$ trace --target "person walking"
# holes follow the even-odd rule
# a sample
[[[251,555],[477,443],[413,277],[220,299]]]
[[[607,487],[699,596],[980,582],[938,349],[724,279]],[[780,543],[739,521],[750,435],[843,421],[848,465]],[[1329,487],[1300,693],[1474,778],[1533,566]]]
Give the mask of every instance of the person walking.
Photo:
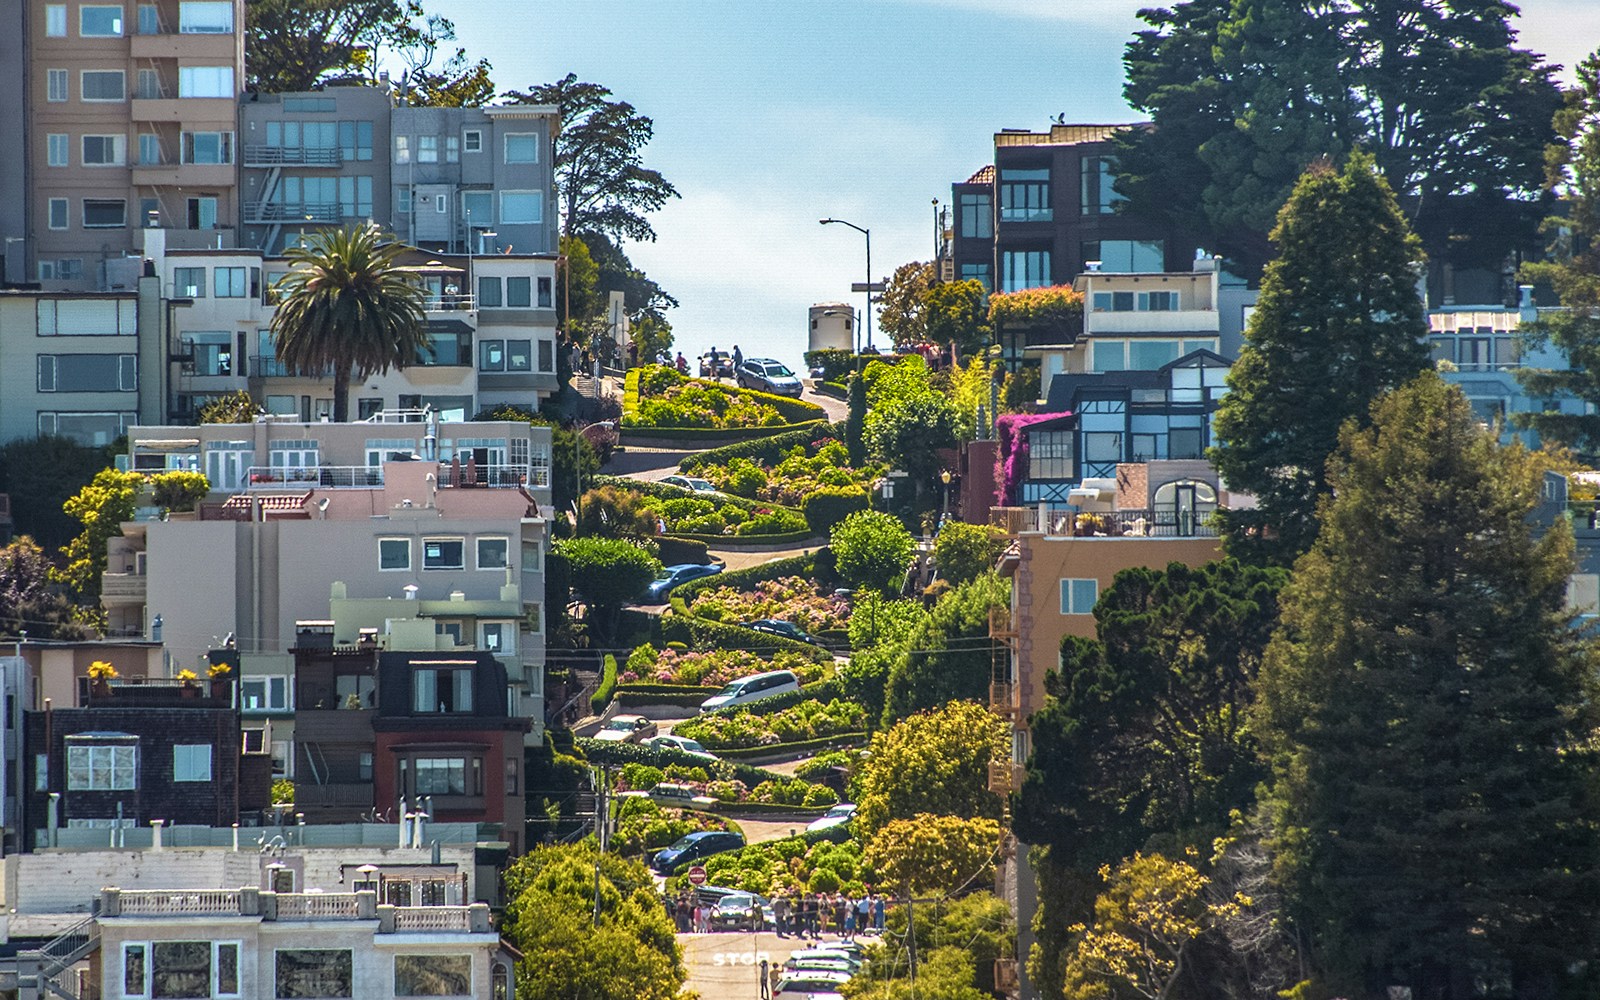
[[[880,935],[884,932],[886,924],[886,900],[881,891],[873,895],[874,930]]]
[[[871,902],[870,893],[864,891],[860,899],[854,903],[857,917],[856,922],[860,933],[867,933],[871,925]]]
[[[742,366],[744,358],[741,350],[737,344],[735,344],[732,351],[732,357],[733,365],[736,371]]]
[[[772,904],[776,935],[781,938],[787,937],[788,921],[788,899],[786,894],[780,892],[775,895]]]
[[[842,896],[844,912],[843,940],[848,942],[854,939],[857,928],[857,911],[855,902],[846,896]]]

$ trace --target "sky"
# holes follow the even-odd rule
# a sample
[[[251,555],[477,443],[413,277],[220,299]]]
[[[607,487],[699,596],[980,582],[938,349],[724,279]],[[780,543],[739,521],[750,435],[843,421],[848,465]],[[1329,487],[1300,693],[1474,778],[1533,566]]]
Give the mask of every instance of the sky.
[[[811,303],[845,300],[863,309],[866,296],[849,288],[867,277],[865,239],[847,226],[818,224],[824,216],[845,219],[872,232],[872,274],[880,280],[903,262],[931,259],[934,249],[934,199],[948,205],[951,186],[992,160],[992,134],[1005,127],[1043,131],[1058,113],[1073,123],[1139,121],[1122,99],[1122,51],[1150,0],[430,0],[427,7],[452,19],[470,56],[490,59],[500,90],[524,89],[575,72],[581,80],[603,84],[654,120],[655,134],[644,155],[682,194],[650,218],[659,239],[626,247],[631,259],[681,303],[669,313],[678,348],[693,358],[713,346],[801,366]],[[1521,44],[1567,67],[1600,46],[1600,0],[1522,0]]]

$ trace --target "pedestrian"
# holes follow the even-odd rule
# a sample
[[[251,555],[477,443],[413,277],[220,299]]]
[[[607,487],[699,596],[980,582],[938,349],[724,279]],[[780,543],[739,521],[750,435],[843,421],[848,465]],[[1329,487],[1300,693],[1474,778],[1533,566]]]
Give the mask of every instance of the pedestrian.
[[[686,375],[688,372],[688,362],[680,350],[676,355],[675,366],[678,372]]]
[[[849,908],[845,895],[841,892],[834,895],[831,902],[833,921],[834,933],[842,937],[844,936],[845,928],[846,913]]]
[[[732,357],[733,365],[736,370],[743,365],[743,355],[741,350],[737,344],[735,344],[732,351]]]
[[[855,937],[857,926],[857,910],[854,902],[847,897],[841,897],[844,905],[844,919],[843,940],[852,941]]]
[[[885,929],[886,902],[882,892],[874,893],[873,901],[874,929],[881,935]]]
[[[808,936],[814,939],[818,937],[818,898],[813,894],[807,892],[804,896],[804,924],[805,932],[804,936]]]
[[[860,899],[856,901],[854,905],[857,917],[856,922],[861,933],[865,933],[869,930],[871,922],[871,907],[870,894],[864,891]]]
[[[788,925],[789,901],[787,894],[779,892],[774,898],[772,904],[776,933],[780,938],[787,937]]]

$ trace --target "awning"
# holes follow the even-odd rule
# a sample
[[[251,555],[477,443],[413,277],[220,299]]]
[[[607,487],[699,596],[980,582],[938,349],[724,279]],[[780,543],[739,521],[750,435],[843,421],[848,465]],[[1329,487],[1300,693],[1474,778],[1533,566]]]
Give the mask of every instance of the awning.
[[[175,438],[173,439],[138,439],[133,442],[136,450],[155,452],[165,452],[198,450],[202,442],[197,438]]]

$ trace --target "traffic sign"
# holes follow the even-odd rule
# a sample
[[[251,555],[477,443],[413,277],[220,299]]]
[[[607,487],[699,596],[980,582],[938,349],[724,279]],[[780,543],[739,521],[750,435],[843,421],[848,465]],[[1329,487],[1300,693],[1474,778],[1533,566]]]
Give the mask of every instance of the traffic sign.
[[[881,293],[885,291],[887,285],[883,282],[853,282],[851,288],[853,292],[860,292]]]
[[[689,868],[687,873],[689,881],[692,885],[697,887],[703,885],[707,880],[706,870],[701,866],[696,865]]]

